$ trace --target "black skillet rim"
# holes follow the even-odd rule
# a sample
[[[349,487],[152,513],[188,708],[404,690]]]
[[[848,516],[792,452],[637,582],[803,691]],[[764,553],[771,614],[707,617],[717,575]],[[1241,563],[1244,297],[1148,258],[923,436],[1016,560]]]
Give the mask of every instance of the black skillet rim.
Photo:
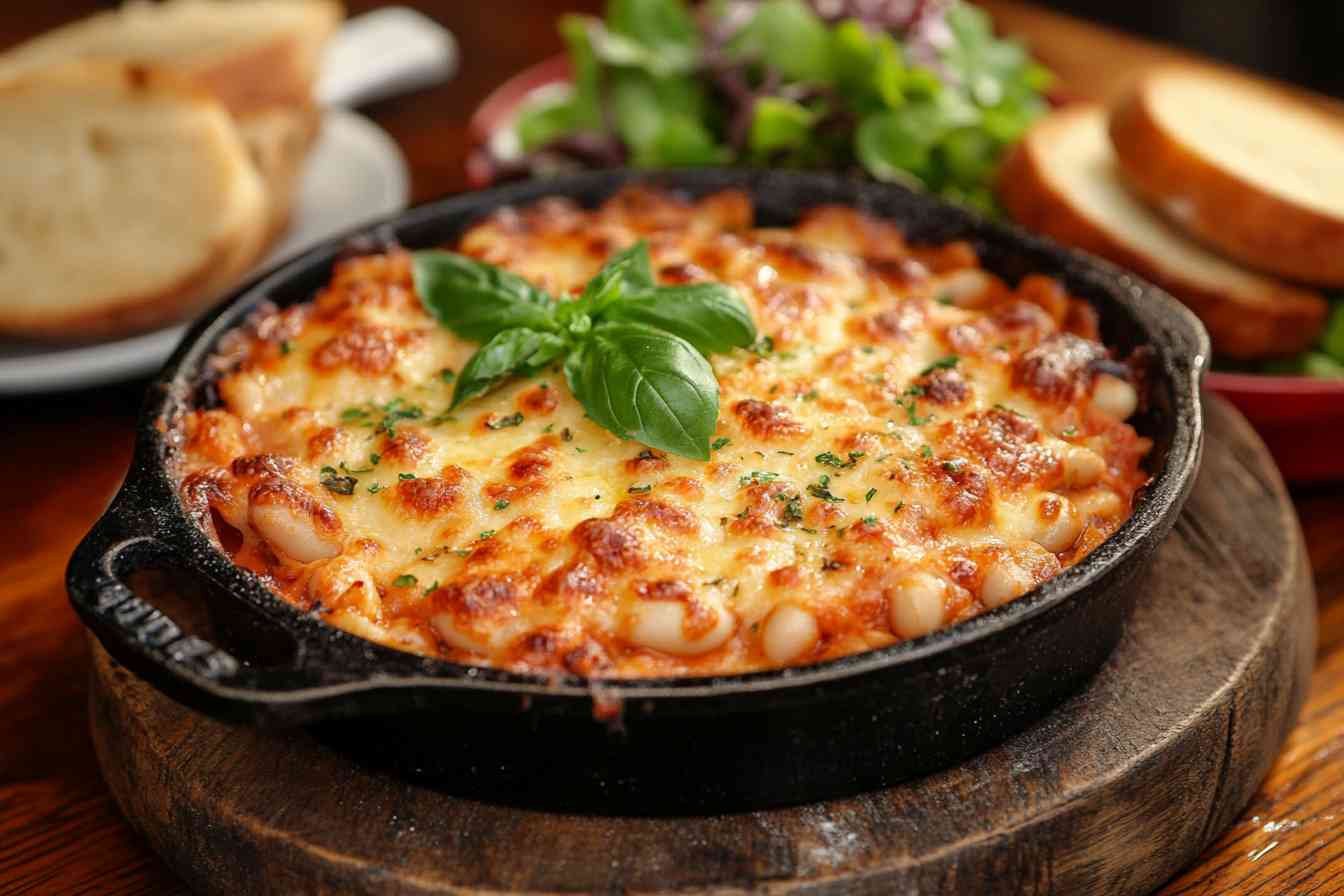
[[[207,678],[198,684],[223,699],[240,696],[278,706],[407,688],[495,691],[525,697],[639,700],[713,698],[822,685],[933,658],[1028,622],[1068,602],[1135,554],[1171,524],[1193,482],[1203,442],[1199,385],[1209,350],[1207,335],[1192,314],[1168,295],[1111,264],[1009,226],[986,221],[958,207],[896,185],[874,183],[831,174],[734,169],[699,169],[679,172],[604,170],[459,194],[422,205],[329,240],[281,264],[247,284],[192,327],[152,384],[139,417],[134,455],[127,481],[98,526],[115,522],[127,506],[160,514],[158,536],[190,565],[283,627],[306,649],[314,638],[323,649],[300,660],[312,666],[351,661],[332,682],[277,689],[235,687]],[[586,680],[572,675],[545,676],[416,656],[364,640],[295,609],[230,560],[190,518],[180,501],[168,460],[171,449],[166,433],[175,414],[191,405],[221,339],[277,287],[317,265],[325,269],[350,238],[381,232],[402,232],[465,209],[482,215],[502,206],[553,196],[606,195],[631,182],[645,182],[698,194],[737,186],[756,197],[776,185],[810,186],[857,205],[854,195],[887,192],[908,208],[921,206],[957,235],[1042,260],[1075,286],[1083,281],[1094,302],[1114,302],[1136,324],[1155,351],[1155,387],[1164,383],[1171,393],[1172,436],[1164,457],[1131,518],[1086,558],[1020,598],[977,617],[910,641],[805,666],[730,675]],[[99,573],[87,557],[77,551],[68,574],[72,602],[87,622],[90,584]]]

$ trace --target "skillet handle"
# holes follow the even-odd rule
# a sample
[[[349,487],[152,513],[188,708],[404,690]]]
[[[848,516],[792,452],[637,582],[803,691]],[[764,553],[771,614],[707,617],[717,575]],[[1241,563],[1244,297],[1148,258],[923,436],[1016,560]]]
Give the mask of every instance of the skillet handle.
[[[182,552],[152,534],[151,520],[144,520],[119,497],[74,552],[67,570],[67,586],[72,607],[113,657],[172,698],[214,716],[232,720],[301,722],[308,713],[304,693],[323,685],[340,684],[305,661],[305,651],[285,623],[267,617],[269,624],[255,626],[235,640],[242,649],[232,653],[205,636],[191,632],[183,617],[176,619],[133,589],[126,578],[145,569],[168,568],[186,575],[201,585],[200,596],[218,588],[200,571],[183,565]],[[226,614],[237,617],[250,611],[254,618],[261,612],[232,597]],[[263,635],[260,652],[254,652],[251,634]],[[204,608],[189,604],[192,617]]]

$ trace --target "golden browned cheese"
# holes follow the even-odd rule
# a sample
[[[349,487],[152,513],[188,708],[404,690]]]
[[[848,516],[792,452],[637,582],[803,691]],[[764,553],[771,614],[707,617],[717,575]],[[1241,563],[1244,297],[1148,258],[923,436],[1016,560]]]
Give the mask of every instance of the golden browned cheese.
[[[559,295],[573,295],[612,253],[645,237],[662,282],[723,281],[737,288],[774,347],[713,357],[722,395],[712,460],[696,462],[622,440],[588,420],[557,370],[515,381],[448,414],[452,377],[476,349],[433,321],[413,293],[409,255],[398,251],[344,260],[311,303],[260,316],[232,340],[230,368],[217,384],[223,405],[179,420],[181,500],[226,551],[287,601],[343,629],[389,646],[466,663],[594,676],[713,675],[814,662],[915,638],[1012,600],[1087,554],[1129,517],[1149,443],[1126,422],[1140,396],[1141,368],[1098,344],[1094,313],[1048,277],[1030,276],[1014,287],[983,271],[968,244],[912,248],[894,226],[839,207],[814,208],[792,229],[753,229],[748,199],[734,192],[691,202],[634,188],[589,211],[559,198],[496,213],[465,233],[457,250],[524,275]]]

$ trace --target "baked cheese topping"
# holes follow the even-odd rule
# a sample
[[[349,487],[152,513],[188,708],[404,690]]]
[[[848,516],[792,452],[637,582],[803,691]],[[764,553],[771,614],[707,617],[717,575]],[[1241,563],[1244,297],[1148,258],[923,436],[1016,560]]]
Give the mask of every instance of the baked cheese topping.
[[[348,631],[389,646],[465,663],[588,676],[702,675],[811,663],[915,638],[1013,600],[1090,552],[1128,517],[1150,443],[1125,422],[1140,401],[1141,364],[1113,357],[1099,342],[1094,312],[1051,279],[1032,275],[1013,287],[981,269],[968,243],[912,248],[893,225],[838,206],[812,209],[791,229],[755,229],[746,196],[732,191],[692,202],[648,189],[628,189],[592,211],[558,198],[496,213],[465,233],[456,250],[523,275],[557,295],[574,295],[614,252],[646,238],[660,282],[722,281],[738,289],[765,338],[753,348],[711,358],[720,386],[720,415],[709,463],[673,456],[619,438],[587,419],[556,368],[447,411],[454,376],[478,347],[437,325],[414,294],[408,254],[395,250],[340,261],[329,285],[307,304],[260,314],[221,349],[220,405],[174,421],[183,502],[224,550],[286,601]]]

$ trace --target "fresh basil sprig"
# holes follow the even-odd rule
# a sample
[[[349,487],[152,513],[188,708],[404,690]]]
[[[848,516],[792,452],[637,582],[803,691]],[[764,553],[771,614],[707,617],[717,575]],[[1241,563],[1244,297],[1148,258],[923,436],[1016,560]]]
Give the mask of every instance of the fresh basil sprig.
[[[489,392],[510,376],[533,372],[565,356],[564,371],[570,389],[594,421],[619,436],[686,457],[708,461],[718,414],[718,384],[706,356],[752,345],[758,337],[748,309],[734,290],[717,282],[665,287],[656,284],[646,243],[642,242],[613,256],[576,299],[559,301],[520,277],[474,259],[441,250],[414,253],[414,284],[424,306],[437,320],[463,338],[484,343],[457,375],[452,408]]]

